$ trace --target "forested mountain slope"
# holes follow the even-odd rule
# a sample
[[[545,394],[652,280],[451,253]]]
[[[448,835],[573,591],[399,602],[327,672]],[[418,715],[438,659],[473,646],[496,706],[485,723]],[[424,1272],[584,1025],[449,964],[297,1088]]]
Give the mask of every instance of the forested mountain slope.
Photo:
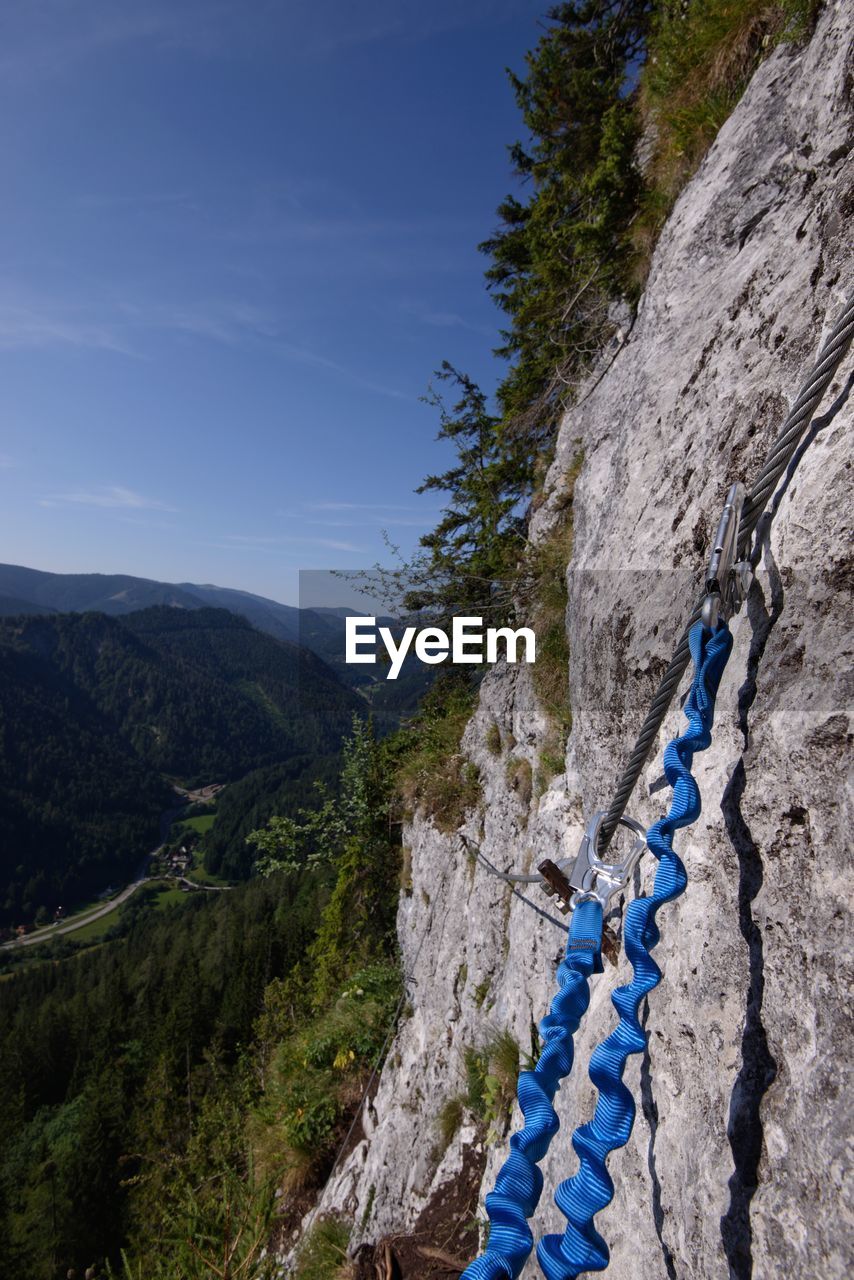
[[[115,878],[127,878],[158,838],[160,813],[175,801],[166,779],[188,785],[235,780],[258,768],[288,761],[292,778],[324,757],[334,757],[360,703],[313,654],[255,631],[245,620],[221,609],[180,610],[162,606],[115,619],[93,613],[5,619],[0,622],[0,725],[0,810],[3,820],[0,841],[0,922],[30,919],[39,907],[50,910],[105,888]]]
[[[172,1227],[158,1216],[170,1201],[176,1209],[187,1190],[179,1164],[195,1126],[197,1160],[201,1152],[198,1130],[204,1128],[213,1140],[204,1174],[222,1176],[217,1154],[237,1162],[243,1111],[249,1097],[243,1078],[233,1074],[262,1005],[265,986],[301,961],[316,929],[323,897],[323,879],[287,882],[281,876],[220,895],[198,895],[184,905],[145,918],[132,929],[128,939],[58,963],[39,963],[0,982],[0,1124],[5,1138],[0,1163],[0,1274],[7,1280],[52,1280],[76,1264],[79,1272],[107,1256],[117,1259],[119,1244],[134,1232],[142,1235],[156,1254]]]
[[[398,841],[389,824],[389,742],[377,742],[365,721],[355,721],[347,737],[309,863],[220,893],[198,893],[162,910],[145,903],[146,890],[134,895],[101,945],[60,938],[31,953],[0,951],[0,1129],[0,1277],[48,1280],[70,1272],[164,1280],[271,1272],[270,1241],[282,1228],[279,1180],[305,1198],[327,1172],[401,1000],[393,930]]]
[[[245,591],[205,584],[165,583],[127,575],[50,573],[16,565],[0,564],[0,616],[52,614],[59,612],[100,612],[112,617],[124,617],[159,605],[181,611],[209,608],[223,609],[249,621],[256,629],[286,643],[300,645],[326,662],[345,686],[362,690],[378,723],[389,730],[414,709],[434,673],[409,657],[398,681],[387,682],[381,667],[345,663],[345,618],[356,610],[345,608],[299,608]],[[366,600],[364,613],[376,607]],[[394,620],[384,617],[381,621],[394,627]]]

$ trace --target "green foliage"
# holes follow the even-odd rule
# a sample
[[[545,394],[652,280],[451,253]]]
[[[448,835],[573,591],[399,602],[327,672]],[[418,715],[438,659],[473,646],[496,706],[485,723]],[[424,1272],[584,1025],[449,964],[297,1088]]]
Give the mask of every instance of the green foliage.
[[[273,1225],[274,1200],[271,1186],[257,1187],[249,1176],[227,1165],[197,1187],[186,1181],[175,1188],[166,1210],[166,1228],[155,1252],[132,1260],[122,1251],[122,1268],[117,1274],[108,1266],[108,1276],[120,1280],[152,1279],[157,1280],[209,1280],[213,1275],[228,1280],[273,1280],[278,1269],[275,1259],[265,1255]]]
[[[813,28],[819,5],[810,0],[667,0],[662,0],[656,7],[641,84],[639,113],[646,127],[654,130],[655,144],[648,175],[648,189],[643,198],[634,236],[637,241],[652,244],[685,181],[691,176],[740,97],[758,64],[780,40],[803,40]]]
[[[569,659],[566,616],[567,596],[566,569],[572,555],[573,530],[572,507],[575,484],[583,463],[583,453],[579,452],[565,475],[556,517],[548,533],[528,550],[517,588],[528,622],[537,635],[537,660],[532,671],[533,686],[539,703],[549,718],[551,732],[540,754],[536,782],[536,791],[541,793],[551,778],[562,771],[565,744],[572,722],[568,683]]]
[[[255,1131],[266,1151],[266,1161],[275,1160],[283,1168],[304,1172],[326,1167],[341,1133],[341,1128],[360,1084],[377,1063],[401,996],[400,972],[396,964],[386,961],[356,972],[327,1007],[296,1022],[295,1029],[273,1049],[265,1073],[265,1092],[257,1107]],[[269,1149],[270,1134],[275,1134],[275,1155]]]
[[[396,850],[388,838],[387,750],[361,722],[355,726],[341,774],[348,793],[341,810],[355,832],[339,851],[331,896],[322,871],[258,879],[226,895],[196,895],[182,911],[180,930],[150,914],[137,915],[121,943],[58,965],[32,965],[0,984],[0,1117],[7,1141],[0,1162],[0,1237],[19,1274],[53,1280],[56,1258],[64,1269],[106,1259],[120,1275],[197,1279],[214,1274],[265,1280],[269,1273],[260,1251],[269,1238],[274,1187],[295,1191],[322,1176],[388,1039],[401,999],[400,973],[392,952]]]
[[[508,786],[515,792],[522,806],[527,808],[531,801],[533,793],[532,768],[530,762],[525,759],[511,756],[508,760],[505,769]]]
[[[474,988],[474,997],[475,1003],[478,1009],[482,1008],[489,990],[491,983],[490,979],[486,978]]]
[[[340,1218],[326,1217],[315,1223],[300,1248],[297,1259],[294,1280],[344,1280],[351,1272],[347,1267],[347,1248],[350,1237],[350,1229]]]
[[[465,1103],[494,1136],[504,1129],[515,1097],[520,1061],[520,1051],[518,1043],[509,1031],[502,1029],[494,1032],[481,1048],[466,1047],[463,1058],[466,1080]]]
[[[547,788],[552,779],[563,773],[565,768],[565,759],[564,755],[565,741],[553,734],[547,744],[539,753],[538,764],[534,777],[534,791],[537,796],[541,795]]]
[[[500,755],[502,748],[502,743],[500,730],[497,723],[493,721],[488,726],[485,737],[485,744],[490,753],[495,756]]]
[[[365,1206],[361,1216],[360,1225],[360,1230],[364,1230],[371,1218],[376,1197],[376,1186],[371,1184]]]
[[[448,506],[435,530],[422,540],[427,555],[406,568],[415,584],[407,599],[413,607],[431,607],[443,615],[462,609],[506,619],[516,616],[525,520],[524,507],[543,473],[561,414],[612,330],[611,303],[635,300],[647,269],[653,243],[679,189],[696,167],[760,60],[778,39],[800,38],[815,20],[816,0],[568,0],[549,9],[544,34],[526,58],[525,74],[511,77],[526,136],[509,149],[521,187],[498,206],[499,229],[479,247],[490,259],[485,278],[508,322],[497,354],[511,362],[498,390],[498,412],[491,412],[480,388],[446,361],[438,376],[457,385],[461,396],[450,411],[436,394],[430,399],[440,410],[440,437],[456,444],[457,462],[445,474],[427,477],[421,489],[445,493]],[[559,664],[561,638],[550,630],[543,638],[546,664]],[[652,156],[641,173],[638,158],[641,139]]]
[[[0,924],[32,921],[40,907],[53,910],[99,894],[113,878],[129,875],[143,852],[157,841],[158,813],[170,803],[170,792],[159,776],[146,765],[94,707],[90,695],[62,673],[54,662],[18,641],[11,621],[0,624],[0,812],[4,834],[0,846]],[[45,630],[48,641],[56,626],[54,619],[29,621]]]
[[[344,747],[340,789],[339,812],[343,835],[332,857],[338,875],[309,956],[314,972],[312,987],[315,1005],[322,1008],[340,987],[341,979],[371,962],[377,956],[386,955],[395,945],[396,890],[400,861],[398,841],[390,839],[389,808],[391,801],[391,780],[388,762],[397,749],[393,742],[376,743],[371,725],[354,719],[352,735]]]
[[[476,806],[482,798],[478,770],[461,752],[461,738],[474,706],[477,691],[469,679],[456,668],[443,672],[427,695],[412,722],[397,735],[399,758],[397,769],[398,787],[405,807],[409,813],[421,806],[429,813],[440,830],[451,831],[457,828],[467,812]]]
[[[335,796],[330,796],[324,784],[318,783],[316,789],[321,803],[314,809],[299,808],[295,817],[273,816],[265,828],[251,832],[245,840],[260,853],[255,865],[258,872],[263,875],[331,862],[351,837],[365,837],[370,831],[377,813],[380,787],[376,772],[377,748],[372,727],[354,715],[350,735],[342,745],[342,762],[339,788]]]
[[[446,493],[448,503],[436,528],[420,540],[427,554],[408,569],[409,589],[403,596],[407,609],[428,611],[441,626],[453,613],[476,614],[497,622],[507,616],[510,600],[508,584],[523,543],[523,526],[517,506],[529,487],[527,471],[504,447],[498,420],[488,411],[485,393],[467,376],[445,361],[435,377],[454,386],[460,396],[450,409],[434,389],[426,399],[440,411],[439,439],[453,442],[456,454],[455,464],[443,474],[429,476],[416,491]]]
[[[205,866],[211,873],[227,879],[241,881],[250,877],[255,863],[254,847],[247,843],[248,834],[263,827],[274,816],[297,817],[300,810],[310,808],[316,804],[319,782],[328,789],[336,786],[339,763],[337,756],[319,756],[298,755],[275,765],[252,771],[243,778],[230,784],[218,797],[216,825],[204,836],[201,848]]]
[[[573,0],[550,8],[547,27],[536,48],[527,55],[525,77],[510,75],[529,140],[510,148],[518,175],[531,186],[527,202],[511,194],[499,208],[500,229],[480,247],[492,259],[486,278],[509,322],[500,353],[514,362],[499,391],[502,418],[521,455],[527,455],[529,477],[533,455],[550,445],[569,384],[582,372],[604,332],[608,299],[625,291],[631,276],[631,252],[624,236],[634,214],[641,184],[634,158],[639,126],[627,90],[642,52],[652,6],[649,0]]]
[[[460,398],[449,411],[437,394],[430,397],[440,412],[440,438],[453,441],[457,454],[455,465],[442,475],[428,477],[420,489],[447,494],[447,506],[435,530],[421,540],[427,554],[404,570],[414,584],[405,598],[409,607],[435,609],[441,618],[460,610],[507,622],[518,614],[514,590],[522,566],[527,502],[533,494],[568,397],[608,333],[608,310],[611,300],[633,294],[636,251],[628,232],[636,216],[643,187],[635,158],[641,123],[629,88],[636,75],[650,21],[653,0],[572,0],[550,8],[545,33],[526,59],[526,75],[511,77],[527,138],[510,149],[517,174],[528,186],[525,201],[511,193],[498,209],[499,229],[479,247],[491,259],[485,278],[508,322],[498,354],[512,362],[498,390],[498,414],[491,412],[480,388],[446,361],[437,376],[459,388]]]
[[[377,1065],[400,1006],[402,983],[394,952],[399,850],[389,835],[390,761],[397,749],[393,740],[377,744],[370,725],[357,720],[344,750],[334,843],[329,847],[327,865],[335,868],[335,881],[303,964],[266,988],[264,1012],[256,1025],[264,1092],[253,1115],[252,1139],[258,1165],[277,1172],[284,1186],[293,1192],[317,1180],[328,1165],[365,1080]]]
[[[440,1109],[436,1122],[439,1140],[437,1155],[441,1155],[450,1144],[461,1126],[466,1106],[466,1096],[461,1094],[447,1099]]]
[[[326,799],[318,810],[299,810],[299,819],[273,815],[265,828],[250,832],[245,842],[254,847],[256,851],[255,871],[264,876],[285,870],[297,870],[303,866],[311,866],[330,859],[333,842],[340,835],[334,801]]]
[[[467,1045],[463,1053],[466,1087],[464,1098],[466,1105],[477,1115],[482,1118],[485,1112],[485,1099],[486,1079],[488,1072],[488,1060],[483,1052]]]
[[[209,813],[198,814],[185,820],[179,824],[181,829],[191,831],[198,835],[206,834],[210,830],[214,823],[217,815],[214,811]]]
[[[279,877],[220,894],[194,894],[180,912],[180,927],[175,929],[169,914],[142,914],[121,943],[90,950],[65,961],[31,964],[0,981],[0,1121],[5,1139],[0,1161],[0,1236],[18,1261],[14,1274],[49,1280],[75,1266],[79,1272],[106,1256],[119,1266],[119,1247],[130,1239],[129,1257],[135,1268],[138,1255],[152,1262],[147,1275],[196,1275],[180,1266],[157,1273],[154,1260],[169,1256],[177,1219],[185,1212],[187,1191],[232,1169],[253,1186],[241,1129],[254,1085],[241,1048],[252,1039],[252,1022],[269,980],[292,971],[307,950],[321,912],[323,887],[310,878]],[[203,1203],[214,1236],[217,1206]]]
[[[333,756],[357,703],[318,658],[254,630],[244,620],[222,610],[153,608],[118,620],[96,614],[0,619],[0,807],[4,836],[0,851],[0,924],[32,921],[40,907],[48,913],[101,893],[110,882],[130,878],[145,852],[156,844],[160,813],[175,801],[161,774],[206,782],[237,777],[254,767],[296,757]]]

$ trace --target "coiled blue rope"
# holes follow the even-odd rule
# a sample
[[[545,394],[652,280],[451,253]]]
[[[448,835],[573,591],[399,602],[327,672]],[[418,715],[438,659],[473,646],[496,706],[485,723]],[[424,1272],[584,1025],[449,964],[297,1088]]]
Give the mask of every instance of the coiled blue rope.
[[[560,1081],[570,1073],[573,1062],[573,1036],[589,1003],[589,975],[601,971],[602,907],[598,901],[585,901],[573,913],[565,957],[558,969],[559,990],[539,1026],[544,1046],[534,1070],[519,1073],[518,1099],[525,1121],[524,1128],[510,1138],[511,1153],[497,1175],[495,1188],[485,1199],[491,1227],[486,1251],[466,1268],[462,1280],[512,1280],[519,1275],[533,1247],[533,1237],[527,1221],[538,1205],[544,1180],[537,1163],[542,1160],[560,1124],[552,1103]]]
[[[674,832],[696,820],[701,810],[700,792],[690,772],[694,754],[710,745],[716,693],[733,643],[725,623],[710,632],[697,622],[690,634],[690,648],[696,674],[684,708],[689,728],[668,744],[664,754],[664,771],[673,791],[669,813],[647,832],[647,844],[658,860],[652,896],[633,900],[625,913],[624,948],[633,968],[632,982],[614,991],[612,1001],[620,1016],[619,1026],[592,1053],[589,1074],[599,1093],[593,1121],[577,1128],[571,1140],[581,1163],[577,1174],[558,1186],[554,1199],[569,1221],[564,1235],[547,1235],[538,1244],[537,1257],[547,1280],[574,1280],[581,1272],[605,1270],[609,1260],[608,1246],[593,1225],[594,1215],[612,1201],[614,1187],[605,1164],[608,1154],[629,1141],[636,1105],[622,1078],[629,1054],[642,1052],[647,1040],[638,1018],[639,1004],[658,983],[662,973],[650,954],[660,937],[655,918],[658,907],[682,894],[687,882],[685,868],[671,845]]]

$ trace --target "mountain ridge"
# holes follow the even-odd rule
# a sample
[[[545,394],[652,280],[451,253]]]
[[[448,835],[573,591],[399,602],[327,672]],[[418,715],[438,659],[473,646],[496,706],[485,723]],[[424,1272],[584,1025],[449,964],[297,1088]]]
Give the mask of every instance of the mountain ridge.
[[[262,629],[279,638],[298,640],[300,609],[241,589],[220,587],[213,584],[171,583],[129,574],[85,573],[57,573],[4,562],[0,567],[0,613],[8,613],[7,600],[20,605],[44,608],[65,612],[98,611],[111,616],[122,615],[158,604],[169,604],[175,607],[196,608],[205,606],[229,607],[223,600],[231,601],[231,612],[241,613],[254,621],[256,616],[263,615],[268,623]]]

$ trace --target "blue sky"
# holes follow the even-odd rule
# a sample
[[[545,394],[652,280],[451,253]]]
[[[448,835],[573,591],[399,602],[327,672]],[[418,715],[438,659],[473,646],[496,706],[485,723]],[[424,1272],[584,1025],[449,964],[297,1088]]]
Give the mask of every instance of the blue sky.
[[[407,551],[436,520],[437,497],[412,493],[424,475],[443,466],[435,412],[420,402],[433,370],[446,357],[493,389],[500,367],[492,356],[501,317],[482,285],[485,261],[475,247],[495,226],[494,209],[513,184],[506,147],[521,131],[505,67],[521,68],[546,5],[525,0],[164,0],[7,0],[0,18],[0,157],[6,194],[0,215],[0,559],[57,571],[127,572],[174,581],[206,581],[296,601],[298,569],[369,566],[383,557],[382,528]]]

